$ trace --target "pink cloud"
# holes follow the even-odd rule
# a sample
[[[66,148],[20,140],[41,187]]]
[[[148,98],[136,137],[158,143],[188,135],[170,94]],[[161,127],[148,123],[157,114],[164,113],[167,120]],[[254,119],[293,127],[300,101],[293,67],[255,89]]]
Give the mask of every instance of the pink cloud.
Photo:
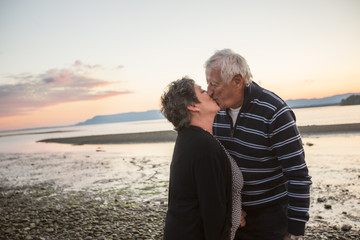
[[[114,83],[105,80],[97,79],[81,75],[76,70],[66,69],[51,69],[44,73],[37,76],[33,76],[28,74],[23,74],[12,76],[12,78],[17,80],[18,84],[12,84],[0,85],[0,107],[2,110],[0,116],[9,116],[26,112],[42,107],[66,102],[81,101],[95,100],[118,95],[132,93],[127,90],[121,90],[103,91],[96,89],[96,87],[109,85]],[[82,62],[77,60],[73,65],[83,66]]]

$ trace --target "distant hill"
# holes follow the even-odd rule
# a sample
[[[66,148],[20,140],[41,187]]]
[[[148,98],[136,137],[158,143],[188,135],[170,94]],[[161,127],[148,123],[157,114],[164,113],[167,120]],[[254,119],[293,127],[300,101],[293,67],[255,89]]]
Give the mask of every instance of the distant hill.
[[[96,116],[86,121],[75,124],[75,126],[93,124],[100,124],[120,122],[140,121],[147,120],[151,120],[162,119],[164,118],[160,111],[161,110],[150,110],[145,112],[132,112],[124,113],[109,115],[102,115]],[[315,107],[323,106],[340,105],[342,100],[347,98],[352,95],[360,95],[360,93],[349,93],[347,94],[337,95],[329,97],[321,98],[308,99],[286,100],[287,104],[292,108],[296,108]]]
[[[340,105],[360,105],[360,95],[352,95],[347,98],[342,100],[341,99]]]
[[[340,105],[340,104],[342,100],[347,98],[352,95],[360,95],[360,93],[349,93],[347,94],[336,95],[329,97],[321,98],[305,99],[287,100],[286,103],[292,108],[297,108],[314,107],[327,106],[336,105]]]
[[[148,110],[150,111],[142,112],[132,112],[124,113],[109,115],[102,115],[96,116],[86,121],[75,124],[75,126],[93,124],[103,124],[107,123],[124,122],[136,121],[149,120],[163,119],[164,118],[160,111],[161,110]]]

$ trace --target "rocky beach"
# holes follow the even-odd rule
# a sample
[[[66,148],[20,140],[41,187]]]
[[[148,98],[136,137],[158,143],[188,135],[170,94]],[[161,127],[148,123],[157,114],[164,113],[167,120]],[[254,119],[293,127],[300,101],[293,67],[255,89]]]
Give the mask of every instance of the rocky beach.
[[[93,151],[38,153],[0,153],[0,239],[161,239],[167,207],[167,191],[171,154],[155,154],[139,152],[135,154],[129,154],[124,151],[113,151],[114,146],[106,145],[106,137],[113,138],[106,135],[97,139],[102,139],[101,145],[92,138]],[[360,233],[360,156],[359,151],[360,135],[341,131],[331,135],[317,135],[310,132],[302,136],[309,170],[312,177],[310,219],[307,225],[305,239],[359,239]],[[155,143],[148,143],[149,148],[168,148],[171,153],[173,141]],[[79,139],[71,138],[71,144],[88,144]],[[153,133],[146,136],[152,138],[157,137]],[[127,145],[131,147],[139,147],[144,145]],[[118,144],[121,146],[126,148],[126,144]],[[57,144],[55,143],[37,143],[41,144]]]

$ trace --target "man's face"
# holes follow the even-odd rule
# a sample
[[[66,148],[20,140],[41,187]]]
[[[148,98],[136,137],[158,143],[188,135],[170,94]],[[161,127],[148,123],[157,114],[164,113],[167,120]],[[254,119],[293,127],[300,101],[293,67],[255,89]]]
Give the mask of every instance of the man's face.
[[[210,69],[206,71],[207,90],[208,94],[214,99],[221,109],[234,108],[240,107],[242,103],[242,100],[240,104],[239,102],[239,94],[238,89],[234,81],[231,81],[229,84],[225,85],[222,81],[220,74],[220,69],[216,68],[214,69]]]

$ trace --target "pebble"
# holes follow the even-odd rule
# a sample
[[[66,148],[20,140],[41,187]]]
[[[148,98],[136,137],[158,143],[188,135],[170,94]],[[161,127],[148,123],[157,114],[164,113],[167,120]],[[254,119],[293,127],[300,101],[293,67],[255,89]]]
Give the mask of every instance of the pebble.
[[[344,224],[341,228],[342,231],[346,231],[346,232],[351,230],[352,226],[347,224]]]
[[[326,200],[326,198],[324,197],[319,197],[318,199],[317,197],[317,202],[320,203],[327,201]]]
[[[328,204],[325,204],[324,207],[326,209],[332,209],[332,205]]]

